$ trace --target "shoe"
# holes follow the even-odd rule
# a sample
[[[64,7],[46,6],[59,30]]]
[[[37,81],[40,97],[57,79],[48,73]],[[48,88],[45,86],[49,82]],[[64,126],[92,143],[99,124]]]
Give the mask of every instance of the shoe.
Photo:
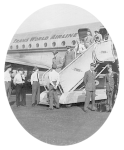
[[[60,109],[60,107],[56,107],[56,109]]]
[[[53,110],[55,108],[50,108],[50,107],[46,110]]]
[[[88,111],[89,110],[83,109],[86,114]]]
[[[96,111],[97,109],[98,108],[94,107],[90,109],[93,111]]]
[[[35,105],[35,103],[33,103],[32,106],[33,108]]]

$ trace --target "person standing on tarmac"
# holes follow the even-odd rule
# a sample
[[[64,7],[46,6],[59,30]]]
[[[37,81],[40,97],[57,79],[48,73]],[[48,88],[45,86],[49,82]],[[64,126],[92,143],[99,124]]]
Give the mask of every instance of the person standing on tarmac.
[[[22,91],[23,95],[21,96],[23,96],[22,99],[22,105],[25,106],[26,106],[26,78],[27,74],[26,71],[23,71],[22,78],[23,82],[24,82],[22,86]]]
[[[16,105],[18,108],[21,104],[20,99],[24,97],[23,94],[23,89],[22,91],[23,84],[24,82],[22,77],[23,71],[23,70],[24,69],[20,68],[19,67],[18,72],[15,76],[13,80],[13,82],[16,87]],[[23,99],[22,100],[23,102]]]
[[[11,77],[11,73],[10,73],[12,70],[11,65],[7,65],[6,67],[5,65],[4,79],[6,92],[8,99],[10,102],[11,90],[11,82],[12,78]]]
[[[112,109],[113,103],[112,105],[113,101],[112,103],[113,99],[113,95],[114,91],[115,90],[117,85],[117,81],[115,81],[115,78],[117,78],[117,73],[113,72],[112,70],[112,66],[110,65],[108,65],[108,75],[107,73],[105,78],[106,84],[106,91],[107,99],[107,103],[109,106],[109,110],[107,111],[111,111]]]
[[[63,61],[61,57],[58,55],[57,56],[58,52],[59,51],[54,50],[56,51],[53,51],[53,55],[54,55],[52,62],[53,65],[54,63],[57,67],[56,71],[59,72],[61,71],[63,65]]]
[[[85,73],[84,77],[84,81],[86,93],[86,95],[84,107],[84,111],[87,112],[88,111],[88,107],[90,100],[91,97],[92,103],[91,110],[94,111],[96,110],[95,105],[95,81],[96,73],[94,72],[95,66],[92,62],[90,65],[90,70],[86,72]]]
[[[34,67],[33,71],[34,71],[31,76],[31,80],[32,90],[32,106],[33,108],[36,104],[35,100],[37,99],[37,106],[39,104],[40,100],[40,89],[39,76],[39,72],[38,74],[39,70],[38,67]]]
[[[59,74],[60,73],[56,72],[56,68],[57,68],[56,64],[53,64],[52,67],[52,69],[50,73],[49,74],[49,83],[50,81],[49,88],[49,98],[50,102],[49,109],[52,110],[53,110],[53,102],[55,101],[56,108],[59,109],[59,101],[57,93],[57,88],[59,84],[60,80]]]

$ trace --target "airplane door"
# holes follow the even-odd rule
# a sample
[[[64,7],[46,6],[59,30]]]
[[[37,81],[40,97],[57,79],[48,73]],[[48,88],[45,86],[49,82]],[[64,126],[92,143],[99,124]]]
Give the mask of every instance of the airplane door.
[[[88,31],[92,32],[87,28],[83,28],[78,30],[79,38],[79,39],[84,41],[84,39],[87,35],[87,31]],[[92,33],[91,34],[92,36]]]

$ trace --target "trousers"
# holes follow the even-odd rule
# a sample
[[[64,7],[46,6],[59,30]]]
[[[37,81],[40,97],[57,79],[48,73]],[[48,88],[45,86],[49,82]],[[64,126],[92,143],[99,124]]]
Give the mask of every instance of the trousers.
[[[22,86],[22,96],[21,94],[22,104],[23,106],[26,105],[26,86],[25,82]]]
[[[34,81],[32,85],[32,104],[35,104],[37,100],[37,104],[39,104],[40,100],[40,85],[38,81]]]
[[[49,107],[53,109],[53,102],[55,102],[55,105],[58,109],[59,107],[59,99],[57,93],[57,89],[54,89],[53,85],[51,83],[49,86],[49,94],[50,106]]]
[[[109,105],[110,109],[112,109],[112,105],[113,95],[113,90],[109,91],[106,91],[107,99],[107,104]]]
[[[23,93],[23,92],[22,88],[23,84],[16,84],[16,104],[18,107],[21,103],[20,104],[20,100],[21,98],[23,102],[23,96],[24,98]]]
[[[90,99],[91,97],[92,103],[92,110],[95,106],[95,91],[86,91],[86,96],[85,101],[84,108],[86,111],[89,105]]]
[[[5,87],[7,96],[9,101],[10,101],[11,91],[11,82],[9,82],[5,81]]]

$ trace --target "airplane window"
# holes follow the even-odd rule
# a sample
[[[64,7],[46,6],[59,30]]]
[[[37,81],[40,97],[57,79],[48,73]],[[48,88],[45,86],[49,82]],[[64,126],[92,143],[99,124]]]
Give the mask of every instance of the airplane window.
[[[18,49],[18,47],[20,46],[16,45],[16,49]]]
[[[10,48],[11,49],[14,47],[11,45]]]
[[[64,46],[65,46],[65,41],[62,41],[61,45]]]
[[[52,45],[54,48],[56,46],[56,42],[53,42]]]
[[[28,47],[31,48],[31,44],[30,43]]]
[[[37,42],[36,47],[39,47],[39,43],[38,44]]]
[[[44,43],[44,47],[47,47],[47,43]]]
[[[76,43],[75,39],[74,41],[73,39],[72,44],[75,45]]]
[[[22,46],[23,50],[25,47],[24,43]]]

